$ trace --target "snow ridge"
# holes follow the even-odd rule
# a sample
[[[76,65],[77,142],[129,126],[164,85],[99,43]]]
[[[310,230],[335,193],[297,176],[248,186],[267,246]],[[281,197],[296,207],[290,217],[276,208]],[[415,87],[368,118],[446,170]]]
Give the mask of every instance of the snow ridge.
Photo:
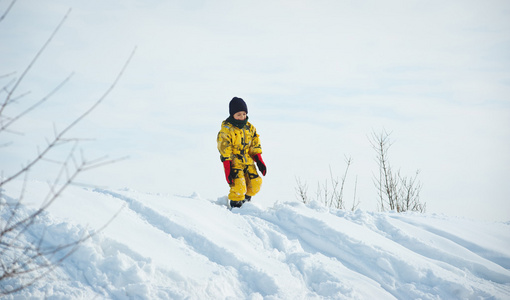
[[[378,213],[361,211],[351,212],[327,209],[316,203],[306,205],[296,202],[278,202],[267,208],[253,201],[231,211],[223,204],[225,199],[209,200],[194,194],[189,197],[142,193],[130,190],[86,189],[70,186],[65,196],[54,204],[29,234],[33,235],[45,228],[52,236],[48,243],[58,244],[72,239],[85,231],[98,228],[122,206],[122,212],[106,229],[86,242],[48,278],[6,299],[24,298],[87,299],[97,297],[109,299],[392,299],[510,299],[510,264],[509,242],[510,224],[483,222],[437,215],[417,214]],[[39,185],[33,182],[27,203],[34,203]],[[16,189],[6,190],[5,195],[16,195]]]

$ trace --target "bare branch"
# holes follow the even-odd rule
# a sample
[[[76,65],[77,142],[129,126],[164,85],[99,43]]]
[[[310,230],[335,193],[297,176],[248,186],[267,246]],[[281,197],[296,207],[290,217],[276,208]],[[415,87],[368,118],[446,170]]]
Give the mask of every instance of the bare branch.
[[[68,186],[76,183],[77,176],[86,171],[120,161],[126,158],[114,159],[103,157],[90,161],[86,160],[83,154],[77,158],[78,143],[84,139],[68,138],[68,133],[72,129],[95,109],[110,93],[120,80],[136,51],[135,47],[110,86],[106,90],[102,96],[98,99],[85,111],[60,131],[54,126],[54,134],[52,138],[46,140],[46,144],[38,151],[36,156],[31,158],[28,163],[12,174],[0,176],[0,258],[0,282],[7,279],[16,278],[20,282],[8,290],[4,289],[5,285],[0,284],[0,296],[14,293],[29,286],[55,269],[64,260],[76,250],[78,246],[108,225],[120,212],[114,215],[104,226],[93,232],[86,231],[76,240],[68,243],[57,245],[47,245],[46,229],[33,240],[27,235],[41,219],[42,215],[56,199],[60,198]],[[62,26],[69,14],[70,9],[35,56],[24,70],[19,78],[11,81],[0,90],[3,99],[0,103],[0,132],[12,132],[11,125],[22,118],[45,102],[66,84],[72,76],[68,77],[45,96],[14,117],[5,116],[6,107],[28,94],[26,93],[16,96],[16,92],[22,82]],[[28,176],[32,169],[41,162],[47,162],[56,163],[60,166],[53,181],[48,183],[48,191],[37,209],[27,210],[23,204],[28,184]],[[12,199],[4,195],[3,187],[19,178],[23,178],[21,191],[18,199]],[[49,157],[54,148],[73,142],[65,159]],[[14,0],[0,19],[2,20],[15,2]],[[1,78],[12,76],[12,74],[3,75]],[[5,148],[8,143],[0,146]]]
[[[12,118],[10,118],[8,122],[4,125],[3,123],[1,127],[0,126],[0,131],[2,131],[6,129],[10,126],[16,121],[39,106],[46,101],[59,90],[68,82],[73,75],[74,74],[71,74],[54,89],[47,95],[16,116]]]
[[[23,80],[26,75],[33,66],[43,52],[50,43],[63,24],[67,18],[71,11],[71,9],[68,10],[68,11],[60,22],[52,33],[48,39],[35,56],[29,64],[25,69],[10,91],[9,92],[2,105],[0,105],[0,115],[2,115],[3,111],[8,103],[9,103],[11,98],[13,94],[16,90],[19,85]]]
[[[0,17],[0,24],[3,21],[15,3],[16,1],[17,0],[13,0],[9,5],[6,10]]]
[[[297,184],[296,191],[298,199],[300,199],[305,205],[308,201],[308,199],[307,192],[308,188],[307,188],[306,184],[301,182],[300,178],[296,177],[295,179]]]
[[[356,197],[357,193],[357,181],[358,177],[356,175],[354,191],[353,203],[351,209],[351,211],[355,211],[358,207],[360,203],[359,200],[358,201]]]
[[[135,47],[111,86],[107,90],[93,105],[70,124],[65,128],[62,131],[58,132],[53,140],[48,142],[48,145],[39,153],[37,157],[30,162],[24,167],[19,170],[19,171],[0,182],[0,187],[18,177],[25,172],[30,169],[47,155],[50,150],[57,146],[61,143],[65,142],[63,136],[84,118],[92,112],[106,97],[113,89],[116,85],[123,74],[128,65],[132,58],[135,52],[136,48]]]

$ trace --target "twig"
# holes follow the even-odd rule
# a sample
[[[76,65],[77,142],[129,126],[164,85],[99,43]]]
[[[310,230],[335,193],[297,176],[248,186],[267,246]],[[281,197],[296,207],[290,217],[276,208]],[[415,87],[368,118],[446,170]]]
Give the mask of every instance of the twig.
[[[15,4],[16,0],[13,0],[9,5],[4,13],[0,17],[0,24],[3,21],[13,6]]]
[[[27,67],[25,69],[10,91],[9,92],[4,102],[0,107],[0,115],[2,115],[2,113],[6,106],[9,102],[12,96],[12,95],[24,78],[28,72],[33,66],[43,52],[52,40],[63,24],[67,18],[71,11],[71,9],[68,10],[68,11],[60,22],[50,36],[45,43],[38,52]]]

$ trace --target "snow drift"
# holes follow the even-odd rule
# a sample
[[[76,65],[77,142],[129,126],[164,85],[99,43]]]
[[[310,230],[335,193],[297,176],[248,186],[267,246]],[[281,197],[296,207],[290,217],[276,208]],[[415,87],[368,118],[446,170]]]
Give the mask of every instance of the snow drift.
[[[122,207],[120,214],[100,233],[88,240],[49,276],[22,291],[5,297],[9,299],[47,298],[52,299],[351,299],[510,299],[510,223],[476,221],[439,215],[383,213],[356,211],[329,210],[316,203],[305,205],[291,199],[266,207],[254,200],[239,209],[227,210],[225,198],[205,199],[196,194],[189,196],[151,194],[128,190],[112,190],[71,187],[62,195],[26,234],[28,239],[45,229],[48,243],[56,245],[72,241],[85,231],[100,228]],[[33,210],[45,188],[43,183],[31,182],[25,196],[23,210]],[[1,193],[5,199],[17,199],[20,189],[11,187]]]

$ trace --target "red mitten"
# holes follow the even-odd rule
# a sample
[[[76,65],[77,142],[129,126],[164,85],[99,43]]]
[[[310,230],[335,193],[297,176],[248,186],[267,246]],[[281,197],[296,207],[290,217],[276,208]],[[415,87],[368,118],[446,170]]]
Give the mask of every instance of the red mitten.
[[[223,161],[224,170],[225,172],[226,180],[228,184],[232,184],[233,182],[233,180],[231,172],[231,162],[230,160],[227,160]]]
[[[262,174],[264,176],[266,175],[267,169],[267,168],[261,156],[261,154],[256,154],[253,158],[255,161],[259,170]]]

